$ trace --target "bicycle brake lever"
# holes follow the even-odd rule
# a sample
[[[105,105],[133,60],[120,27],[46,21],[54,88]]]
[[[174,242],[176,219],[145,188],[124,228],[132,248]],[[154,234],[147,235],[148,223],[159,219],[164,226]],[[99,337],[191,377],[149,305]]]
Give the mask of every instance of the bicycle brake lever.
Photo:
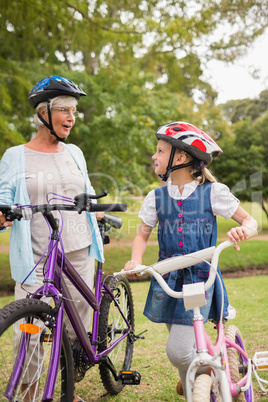
[[[98,195],[91,195],[86,193],[82,193],[74,197],[74,202],[77,207],[77,210],[79,214],[86,210],[90,210],[90,206],[92,205],[92,200],[94,199],[98,199],[107,196],[108,193],[106,189],[104,192]]]
[[[104,190],[103,193],[96,195],[90,195],[90,198],[93,199],[97,199],[102,198],[106,196],[107,196],[108,192],[107,190]]]

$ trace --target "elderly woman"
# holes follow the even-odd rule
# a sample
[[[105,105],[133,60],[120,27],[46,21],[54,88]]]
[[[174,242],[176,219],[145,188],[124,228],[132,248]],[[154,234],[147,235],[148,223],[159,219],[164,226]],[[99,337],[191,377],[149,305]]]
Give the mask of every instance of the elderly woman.
[[[76,107],[80,96],[86,96],[85,92],[71,81],[63,77],[51,76],[42,80],[33,87],[28,96],[29,103],[37,112],[34,118],[38,130],[36,134],[28,143],[10,148],[4,153],[0,166],[0,204],[29,204],[33,205],[46,203],[46,197],[48,193],[55,193],[62,196],[73,197],[82,192],[95,194],[88,178],[86,164],[82,151],[75,145],[63,143],[68,137],[74,124],[77,113]],[[26,221],[10,223],[6,221],[5,217],[0,211],[0,230],[6,230],[8,226],[12,226],[10,241],[10,258],[12,277],[15,281],[15,299],[24,298],[28,292],[33,292],[41,286],[43,278],[42,263],[38,263],[36,270],[32,270],[42,257],[48,240],[49,230],[41,214],[36,214],[31,221]],[[89,287],[93,287],[95,258],[103,262],[103,249],[95,215],[86,213],[80,214],[69,212],[62,212],[64,221],[62,236],[66,257],[75,267]],[[83,322],[87,331],[90,323],[90,313],[88,305],[81,299],[76,305]],[[74,302],[81,298],[75,288],[67,281]],[[70,337],[73,341],[75,336],[65,319]],[[30,368],[34,373],[36,369],[33,361]],[[75,394],[74,401],[82,401]],[[24,400],[32,400],[29,394]]]

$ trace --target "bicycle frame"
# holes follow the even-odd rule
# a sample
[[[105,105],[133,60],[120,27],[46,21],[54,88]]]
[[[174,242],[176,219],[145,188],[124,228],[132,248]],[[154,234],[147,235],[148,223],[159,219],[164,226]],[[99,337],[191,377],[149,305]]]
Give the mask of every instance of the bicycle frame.
[[[98,262],[96,274],[95,295],[89,288],[69,261],[63,255],[58,246],[60,240],[55,230],[49,243],[48,254],[47,267],[44,279],[44,285],[37,290],[31,297],[35,299],[40,299],[44,297],[53,298],[55,305],[54,311],[55,315],[47,319],[51,319],[54,327],[53,334],[53,363],[49,366],[47,378],[43,396],[44,400],[52,400],[55,385],[61,350],[61,342],[63,322],[63,312],[65,311],[82,346],[85,351],[89,362],[92,366],[106,360],[107,355],[125,338],[131,333],[132,329],[130,324],[124,315],[116,299],[116,297],[106,285],[102,279],[102,263]],[[98,327],[100,302],[104,293],[108,293],[118,309],[127,326],[126,332],[104,351],[98,354],[97,349]],[[71,300],[71,296],[64,279],[61,274],[64,273],[81,295],[93,309],[92,334],[92,340],[90,340],[75,306]],[[6,392],[6,397],[11,400],[13,391],[18,386],[21,370],[21,361],[24,361],[27,345],[30,340],[30,335],[28,335],[26,341],[21,342],[19,348],[17,356]],[[64,260],[62,265],[63,256]]]

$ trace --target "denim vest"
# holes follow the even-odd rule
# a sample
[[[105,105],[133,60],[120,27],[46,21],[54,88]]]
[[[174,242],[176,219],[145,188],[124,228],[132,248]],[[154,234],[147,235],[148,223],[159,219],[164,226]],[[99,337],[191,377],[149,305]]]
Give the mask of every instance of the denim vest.
[[[161,260],[179,255],[184,255],[209,247],[216,245],[217,237],[217,225],[216,218],[213,214],[211,204],[211,187],[212,183],[206,181],[203,185],[199,185],[193,193],[185,200],[174,199],[170,197],[166,186],[155,190],[155,195],[156,209],[158,217],[158,228],[159,260]],[[145,316],[153,322],[186,325],[192,325],[193,310],[185,311],[184,304],[182,299],[174,299],[166,294],[154,278],[152,279],[144,311]],[[182,291],[182,285],[186,284],[199,282],[207,280],[209,273],[210,267],[207,263],[203,262],[184,269],[172,272],[164,276],[164,278],[172,290],[178,291]],[[214,284],[206,293],[206,306],[201,307],[201,312],[205,320],[219,318],[222,301],[221,285],[218,277]],[[218,273],[220,276],[223,287],[224,299],[224,316],[227,316],[228,302],[227,293],[218,267]]]

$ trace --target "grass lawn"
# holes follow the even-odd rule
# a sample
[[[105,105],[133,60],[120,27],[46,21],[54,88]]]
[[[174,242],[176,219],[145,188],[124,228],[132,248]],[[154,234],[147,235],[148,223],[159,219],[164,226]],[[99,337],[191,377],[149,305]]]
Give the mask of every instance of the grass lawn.
[[[169,363],[165,351],[165,347],[168,336],[168,332],[164,324],[155,324],[146,319],[142,314],[149,286],[149,282],[131,283],[134,300],[135,310],[135,329],[137,334],[147,330],[144,340],[140,340],[135,343],[132,369],[140,372],[142,377],[140,386],[126,386],[118,396],[107,396],[106,392],[101,383],[97,367],[90,369],[83,380],[75,386],[79,395],[88,402],[112,401],[116,402],[127,401],[172,401],[176,400],[181,401],[185,400],[177,395],[175,389],[178,378],[177,370]],[[249,356],[253,357],[256,351],[268,350],[267,311],[268,307],[267,290],[267,276],[257,276],[225,280],[230,302],[237,310],[237,317],[226,325],[232,324],[237,326],[242,332]],[[254,381],[255,401],[268,401],[268,395],[262,395],[255,380]],[[215,331],[212,323],[207,323],[206,328],[211,337],[215,338]],[[11,301],[13,297],[1,297],[0,302],[0,307]]]
[[[0,253],[0,293],[5,292],[5,293],[9,293],[13,291],[14,287],[14,282],[11,277],[9,259],[9,255],[6,253]]]

